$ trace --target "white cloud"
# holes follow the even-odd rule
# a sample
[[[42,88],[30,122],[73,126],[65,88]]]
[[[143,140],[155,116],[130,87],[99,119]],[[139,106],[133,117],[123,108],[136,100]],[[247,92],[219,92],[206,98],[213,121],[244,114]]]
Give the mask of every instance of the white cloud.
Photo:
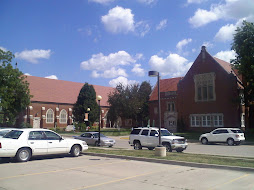
[[[36,49],[32,50],[25,50],[19,53],[20,52],[15,53],[15,56],[16,58],[25,60],[31,63],[37,64],[39,61],[39,59],[49,59],[51,55],[51,50],[43,50]]]
[[[237,25],[232,24],[228,24],[220,28],[220,30],[216,33],[215,38],[215,40],[225,42],[225,41],[229,41],[233,39],[233,36],[237,27],[235,26]]]
[[[210,42],[203,42],[202,46],[206,46],[206,48],[212,48],[214,45]]]
[[[55,75],[52,75],[44,77],[50,79],[54,79],[58,80],[58,77]]]
[[[230,19],[237,20],[244,18],[253,17],[254,15],[254,1],[252,0],[225,0],[225,4],[220,4],[222,3],[216,4],[212,4],[210,8],[210,10],[199,9],[195,12],[194,16],[189,19],[189,23],[193,25],[194,27],[198,27],[203,26],[211,22],[216,21],[220,19],[224,19],[226,20]]]
[[[196,3],[194,4],[199,4],[208,0],[187,0],[187,3],[189,4]]]
[[[121,83],[121,84],[125,86],[138,83],[137,81],[133,80],[129,80],[125,77],[119,76],[121,77],[115,78],[117,79],[112,79],[109,83],[110,86],[115,87],[119,84]]]
[[[138,34],[142,37],[144,37],[150,30],[150,25],[145,21],[139,21],[141,22],[137,22],[135,25],[135,29],[137,33],[138,31]]]
[[[166,27],[167,23],[167,19],[162,19],[164,20],[161,20],[159,24],[156,26],[156,30],[160,30]]]
[[[135,64],[133,69],[131,71],[136,74],[136,75],[141,77],[145,75],[145,72],[143,68],[141,68],[141,64]]]
[[[31,74],[27,73],[26,73],[23,75],[32,76]]]
[[[160,72],[163,76],[167,75],[171,77],[175,77],[184,76],[189,69],[192,64],[193,63],[189,63],[188,60],[183,57],[182,57],[177,54],[169,54],[165,59],[155,55],[150,58],[149,63],[151,67],[152,70],[156,70]]]
[[[183,47],[187,45],[188,43],[192,42],[192,40],[190,37],[189,39],[185,39],[178,42],[176,46],[177,48],[177,49],[181,51]]]
[[[137,0],[138,2],[143,3],[149,5],[154,4],[158,1],[156,0]]]
[[[133,32],[135,28],[134,23],[134,16],[132,13],[131,9],[127,9],[117,6],[116,7],[109,10],[108,14],[101,17],[101,20],[105,27],[107,31],[108,31],[112,33],[124,33]]]
[[[9,51],[5,48],[0,46],[0,49],[6,52]]]
[[[81,68],[85,70],[95,70],[102,71],[110,69],[113,67],[115,67],[129,65],[132,63],[135,63],[136,60],[130,55],[127,52],[123,51],[119,51],[116,53],[112,53],[107,56],[103,56],[105,55],[101,53],[92,55],[92,58],[86,61],[83,61],[81,64]]]
[[[116,1],[114,0],[90,0],[88,1],[93,2],[101,4],[106,4]]]
[[[215,57],[230,63],[231,58],[232,59],[235,59],[236,58],[236,54],[234,50],[230,50],[232,51],[221,51],[214,55],[214,57]]]
[[[93,71],[91,75],[93,78],[97,78],[101,77],[106,78],[114,78],[120,76],[128,77],[126,76],[128,76],[124,69],[119,68],[117,69],[114,67],[108,70],[103,71],[105,72],[100,72],[100,73],[97,71]]]

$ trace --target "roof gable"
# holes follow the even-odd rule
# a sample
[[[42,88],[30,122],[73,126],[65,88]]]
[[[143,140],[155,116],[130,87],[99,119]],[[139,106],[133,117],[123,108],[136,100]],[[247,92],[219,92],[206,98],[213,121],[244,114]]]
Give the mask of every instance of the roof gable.
[[[26,76],[27,77],[26,79],[29,84],[30,94],[34,96],[31,99],[31,101],[48,102],[56,103],[71,104],[75,104],[76,101],[80,91],[84,84],[84,83],[73,82],[69,81],[58,80],[32,76]],[[93,86],[97,95],[102,95],[101,106],[108,106],[107,102],[109,93],[113,91],[114,89],[115,88],[102,86],[94,85]]]

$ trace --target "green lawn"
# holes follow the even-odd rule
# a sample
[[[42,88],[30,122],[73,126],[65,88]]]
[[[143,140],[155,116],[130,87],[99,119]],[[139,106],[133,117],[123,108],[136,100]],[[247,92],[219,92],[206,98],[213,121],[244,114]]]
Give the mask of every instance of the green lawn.
[[[181,153],[171,152],[167,152],[167,156],[165,157],[159,157],[155,156],[155,151],[145,150],[125,150],[119,149],[103,148],[89,148],[86,152],[97,153],[109,154],[118,155],[122,155],[126,156],[139,157],[152,158],[170,160],[177,161],[181,161],[197,163],[214,164],[219,165],[232,166],[247,167],[254,168],[254,158],[229,157],[223,156],[207,155],[199,154]]]

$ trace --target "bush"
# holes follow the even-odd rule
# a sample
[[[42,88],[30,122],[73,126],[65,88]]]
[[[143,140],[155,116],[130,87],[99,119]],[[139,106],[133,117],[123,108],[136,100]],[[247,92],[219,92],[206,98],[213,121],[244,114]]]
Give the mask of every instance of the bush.
[[[32,128],[31,124],[30,123],[22,122],[20,126],[22,128]]]

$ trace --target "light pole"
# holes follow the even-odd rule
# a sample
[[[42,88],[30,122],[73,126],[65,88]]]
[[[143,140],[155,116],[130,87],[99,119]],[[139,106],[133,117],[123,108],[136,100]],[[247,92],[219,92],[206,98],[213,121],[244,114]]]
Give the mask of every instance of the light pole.
[[[159,146],[162,146],[161,141],[161,116],[160,101],[160,79],[159,72],[155,71],[149,71],[148,75],[151,77],[156,77],[157,75],[157,78],[158,82],[157,80],[158,86],[157,84],[158,88],[158,107],[159,123]]]
[[[90,126],[89,120],[89,116],[90,108],[88,106],[87,111],[87,125],[88,125],[87,127],[88,131],[90,127],[89,124]]]
[[[100,102],[102,99],[102,98],[99,94],[97,97],[99,108],[99,133],[98,142],[98,146],[100,146],[100,135],[101,121],[101,111]]]

